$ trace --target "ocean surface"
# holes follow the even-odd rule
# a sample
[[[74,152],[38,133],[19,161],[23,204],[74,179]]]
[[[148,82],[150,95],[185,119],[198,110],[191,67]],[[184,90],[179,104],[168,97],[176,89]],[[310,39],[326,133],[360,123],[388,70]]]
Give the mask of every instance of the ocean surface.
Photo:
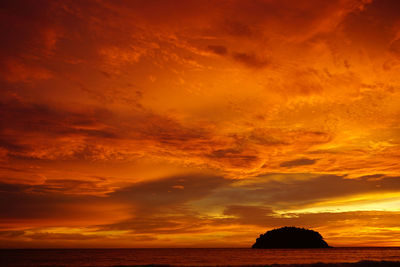
[[[4,267],[13,266],[21,267],[26,266],[118,266],[157,265],[182,266],[236,266],[284,264],[336,263],[334,264],[320,264],[316,266],[351,266],[355,264],[341,265],[337,263],[353,263],[363,261],[374,261],[358,263],[354,266],[400,266],[400,248],[341,248],[319,249],[272,249],[222,248],[218,249],[212,248],[201,249],[193,248],[184,249],[178,248],[176,249],[23,249],[19,250],[7,249],[0,250],[0,266]]]

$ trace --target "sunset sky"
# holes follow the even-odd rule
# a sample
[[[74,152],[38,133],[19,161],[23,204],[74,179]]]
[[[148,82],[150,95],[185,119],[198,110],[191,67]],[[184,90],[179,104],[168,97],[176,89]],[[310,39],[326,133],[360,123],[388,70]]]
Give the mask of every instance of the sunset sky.
[[[10,0],[0,2],[0,242],[0,248],[73,247],[250,247],[260,233],[282,226],[306,227],[319,231],[331,246],[400,246],[400,0],[213,0],[112,0],[58,0]]]

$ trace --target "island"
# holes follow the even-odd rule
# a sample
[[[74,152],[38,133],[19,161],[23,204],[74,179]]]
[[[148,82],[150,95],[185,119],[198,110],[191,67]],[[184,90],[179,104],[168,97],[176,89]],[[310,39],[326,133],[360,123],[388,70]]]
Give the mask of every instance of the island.
[[[303,228],[293,227],[280,227],[282,228],[275,229],[268,231],[264,234],[262,234],[257,238],[255,243],[251,247],[257,249],[282,248],[331,248],[324,240],[320,233],[315,231]]]

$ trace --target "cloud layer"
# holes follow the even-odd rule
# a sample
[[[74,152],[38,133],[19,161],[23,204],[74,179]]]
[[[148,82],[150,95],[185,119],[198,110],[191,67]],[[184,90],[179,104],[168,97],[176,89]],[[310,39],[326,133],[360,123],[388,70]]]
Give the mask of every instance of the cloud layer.
[[[17,247],[80,246],[84,247],[221,246],[249,246],[259,233],[284,224],[317,228],[332,245],[399,245],[399,233],[395,221],[399,218],[400,96],[400,19],[398,0],[276,1],[272,0],[230,1],[38,1],[19,0],[0,3],[0,32],[4,40],[0,45],[0,235],[0,247]]]

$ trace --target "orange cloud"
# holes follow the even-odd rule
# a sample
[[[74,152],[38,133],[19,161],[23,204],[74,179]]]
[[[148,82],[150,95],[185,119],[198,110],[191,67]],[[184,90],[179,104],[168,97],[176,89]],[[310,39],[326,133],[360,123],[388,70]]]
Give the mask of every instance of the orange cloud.
[[[278,1],[111,1],[62,2],[17,0],[1,4],[0,33],[8,39],[0,44],[0,204],[0,246],[43,247],[56,244],[90,247],[140,246],[245,246],[267,228],[290,224],[318,228],[335,245],[398,245],[398,231],[392,218],[397,218],[399,199],[400,114],[399,45],[399,4],[396,0]]]

